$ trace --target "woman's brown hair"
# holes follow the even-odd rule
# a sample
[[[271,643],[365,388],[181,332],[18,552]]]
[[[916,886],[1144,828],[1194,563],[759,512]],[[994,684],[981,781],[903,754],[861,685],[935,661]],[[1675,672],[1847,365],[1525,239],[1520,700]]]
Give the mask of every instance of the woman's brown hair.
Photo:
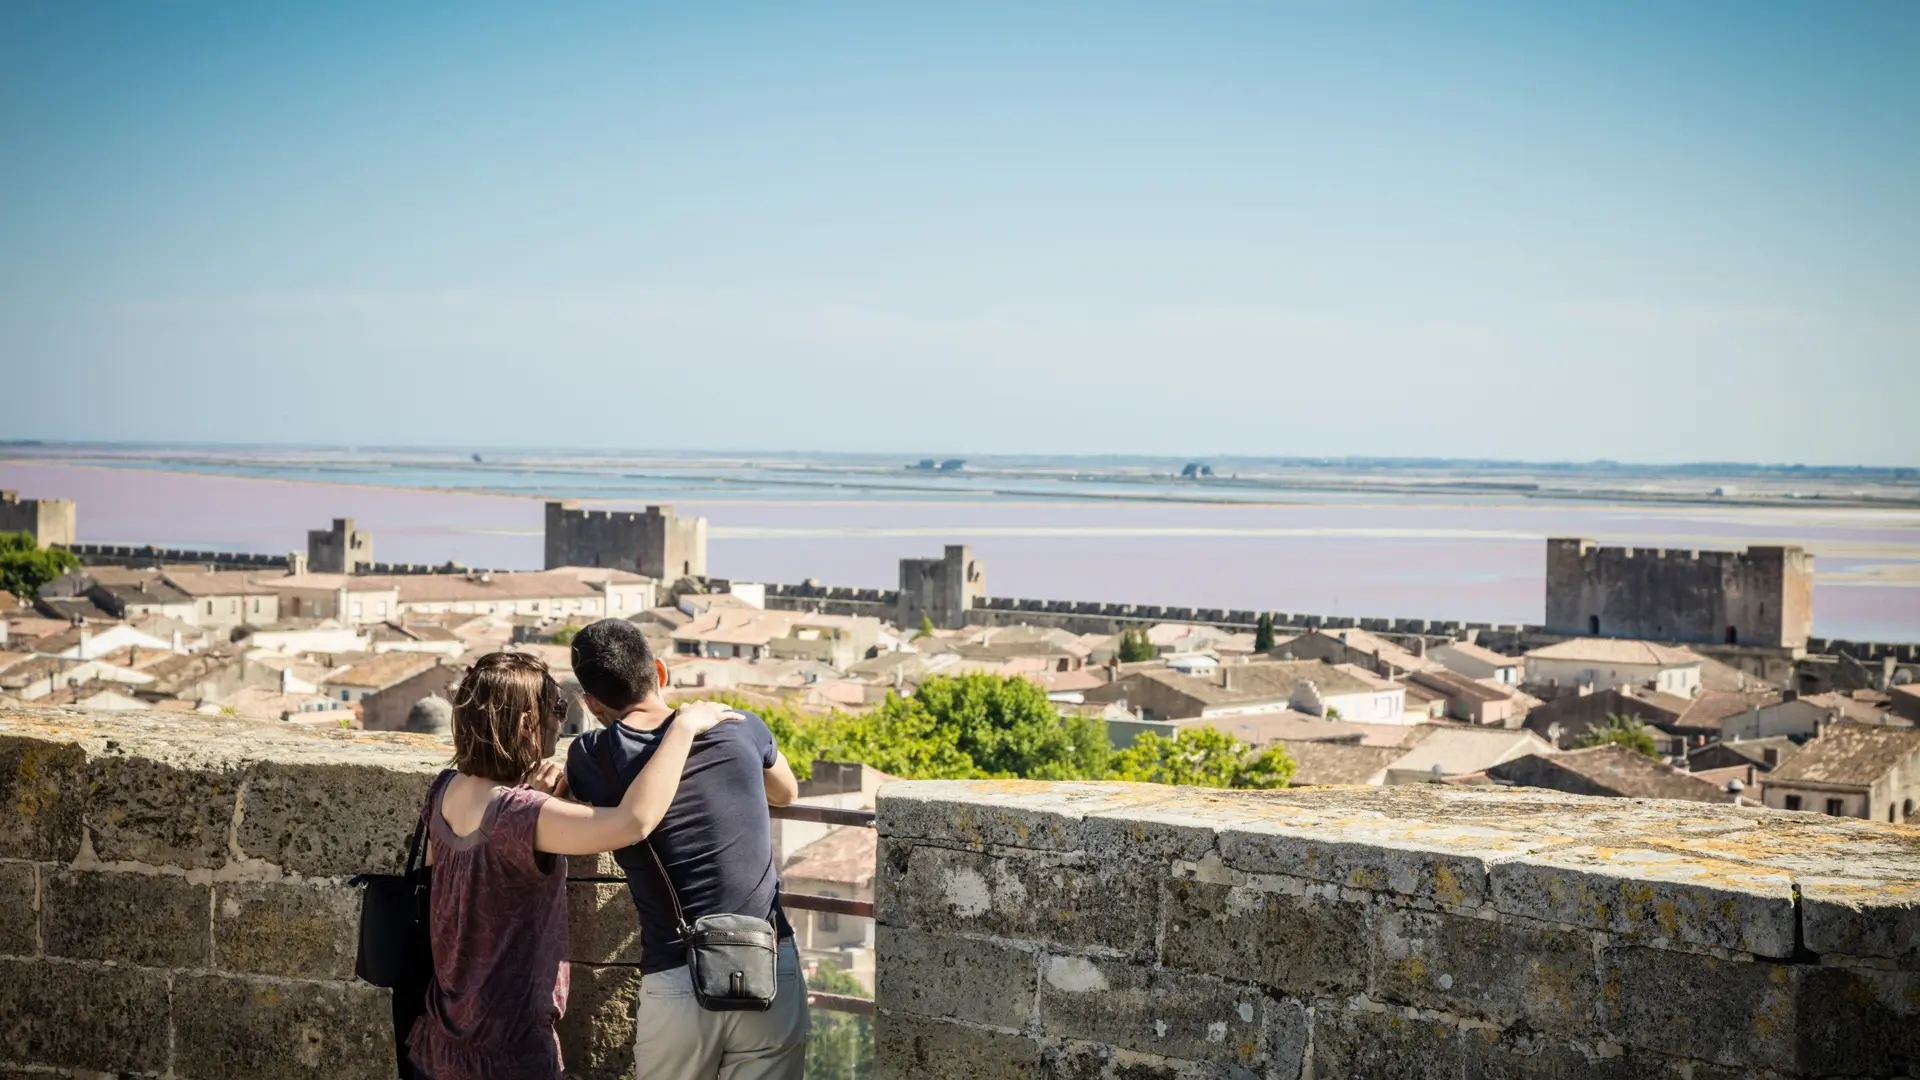
[[[463,773],[507,784],[519,784],[536,765],[549,756],[566,712],[565,700],[545,663],[528,653],[496,652],[481,657],[469,669],[453,694],[454,767]]]

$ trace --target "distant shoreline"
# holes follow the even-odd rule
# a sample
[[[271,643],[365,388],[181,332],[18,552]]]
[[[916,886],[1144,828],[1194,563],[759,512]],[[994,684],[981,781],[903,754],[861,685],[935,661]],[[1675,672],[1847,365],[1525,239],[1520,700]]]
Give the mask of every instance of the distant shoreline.
[[[836,467],[819,458],[794,457],[774,466],[731,456],[676,458],[671,464],[692,470],[758,469],[752,485],[843,490],[850,486],[886,493],[978,496],[984,503],[1006,500],[1232,506],[1296,506],[1302,500],[1283,496],[1379,496],[1389,498],[1451,499],[1464,509],[1505,501],[1585,504],[1622,509],[1641,507],[1920,511],[1920,483],[1896,482],[1888,491],[1745,492],[1730,488],[1719,494],[1539,483],[1471,476],[1401,480],[1351,476],[1235,475],[1186,480],[1164,474],[1025,468],[974,469],[953,475],[953,482],[895,482],[914,470],[873,465]],[[0,463],[130,470],[185,475],[249,477],[294,482],[537,499],[548,497],[484,484],[386,483],[372,474],[382,468],[413,468],[476,473],[537,472],[569,477],[604,476],[615,469],[622,480],[681,481],[684,477],[623,470],[666,465],[659,459],[609,458],[595,461],[507,458],[474,462],[445,451],[423,461],[395,461],[373,453],[338,451],[347,457],[261,459],[226,456],[173,460],[178,452],[124,455],[8,455],[0,442]],[[356,479],[338,481],[272,474],[274,469],[361,468]],[[1007,487],[968,487],[956,493],[954,483],[1037,483],[1054,488],[1043,493]],[[1100,490],[1068,490],[1068,483],[1100,486]],[[558,496],[596,502],[593,496],[574,494]],[[1141,490],[1171,484],[1181,490]],[[1888,475],[1914,470],[1885,469]]]

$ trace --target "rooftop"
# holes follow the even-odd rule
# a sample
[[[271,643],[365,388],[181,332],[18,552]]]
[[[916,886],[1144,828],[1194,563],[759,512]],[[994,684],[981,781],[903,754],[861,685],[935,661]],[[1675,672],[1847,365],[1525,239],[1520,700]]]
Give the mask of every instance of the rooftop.
[[[1863,724],[1841,720],[1829,725],[1766,777],[1768,785],[1801,782],[1863,788],[1870,786],[1892,768],[1920,750],[1920,731]]]
[[[1287,700],[1301,682],[1311,681],[1323,696],[1376,692],[1381,681],[1370,675],[1364,679],[1350,670],[1351,666],[1337,666],[1315,660],[1311,661],[1264,661],[1222,666],[1219,674],[1205,677],[1184,675],[1163,667],[1149,667],[1122,677],[1144,677],[1164,684],[1209,705],[1216,706]],[[1231,687],[1221,685],[1223,678],[1231,683]]]
[[[1374,746],[1337,742],[1288,740],[1282,744],[1297,765],[1291,781],[1293,786],[1332,785],[1368,785],[1395,761],[1406,754],[1405,748]]]
[[[406,651],[392,651],[357,659],[343,670],[331,674],[324,679],[323,686],[367,688],[376,691],[399,683],[437,665],[441,660],[436,654]]]
[[[1575,638],[1561,643],[1532,650],[1526,653],[1526,659],[1558,660],[1594,663],[1669,667],[1700,663],[1704,658],[1687,648],[1639,640],[1598,638]]]
[[[1592,789],[1583,794],[1607,793],[1621,797],[1671,799],[1704,802],[1731,802],[1734,798],[1720,786],[1628,748],[1616,745],[1604,745],[1505,762],[1487,770],[1492,778],[1542,787],[1561,788],[1549,779],[1543,781],[1541,773],[1560,772],[1583,779]]]
[[[1473,642],[1465,641],[1454,641],[1440,647],[1466,658],[1497,667],[1506,667],[1517,666],[1523,662],[1521,658],[1499,653]]]

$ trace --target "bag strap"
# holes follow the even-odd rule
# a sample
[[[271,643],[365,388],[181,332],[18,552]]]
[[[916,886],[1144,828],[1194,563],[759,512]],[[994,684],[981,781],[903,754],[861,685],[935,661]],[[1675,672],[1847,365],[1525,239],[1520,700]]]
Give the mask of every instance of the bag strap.
[[[643,840],[637,846],[645,847],[651,857],[659,879],[668,897],[681,938],[684,942],[690,938],[691,929],[687,923],[676,891],[655,847],[649,841]],[[613,760],[612,744],[616,734],[609,727],[595,742],[595,759],[608,786],[610,797],[617,797],[624,794]]]
[[[410,841],[403,876],[410,878],[417,872],[422,856],[429,815],[433,810],[439,793],[458,771],[450,768],[441,772],[430,785]]]

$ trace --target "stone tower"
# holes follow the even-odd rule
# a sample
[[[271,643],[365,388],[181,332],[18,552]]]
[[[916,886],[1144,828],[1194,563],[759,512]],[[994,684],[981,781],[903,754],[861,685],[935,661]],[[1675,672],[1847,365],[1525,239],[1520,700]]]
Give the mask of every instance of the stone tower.
[[[370,533],[355,529],[353,518],[334,519],[330,530],[310,530],[308,536],[307,569],[317,573],[355,573],[373,562],[372,547]]]
[[[67,499],[20,499],[16,491],[0,489],[0,532],[24,532],[34,536],[39,547],[72,546],[76,537],[76,503]]]
[[[546,503],[545,534],[545,566],[550,569],[566,566],[608,567],[631,571],[668,583],[684,577],[707,577],[707,519],[678,517],[670,505],[648,506],[644,512],[580,510],[572,500]]]
[[[985,596],[984,564],[971,557],[970,548],[964,545],[948,545],[942,558],[903,558],[899,564],[899,588],[895,623],[903,629],[911,630],[919,625],[924,613],[938,629],[956,629],[967,625],[967,613]]]
[[[1554,538],[1547,541],[1546,630],[1558,634],[1630,638],[1694,644],[1746,645],[1787,649],[1803,649],[1811,633],[1814,558],[1798,546],[1755,546],[1743,551],[1707,551],[1604,547],[1589,539]]]

